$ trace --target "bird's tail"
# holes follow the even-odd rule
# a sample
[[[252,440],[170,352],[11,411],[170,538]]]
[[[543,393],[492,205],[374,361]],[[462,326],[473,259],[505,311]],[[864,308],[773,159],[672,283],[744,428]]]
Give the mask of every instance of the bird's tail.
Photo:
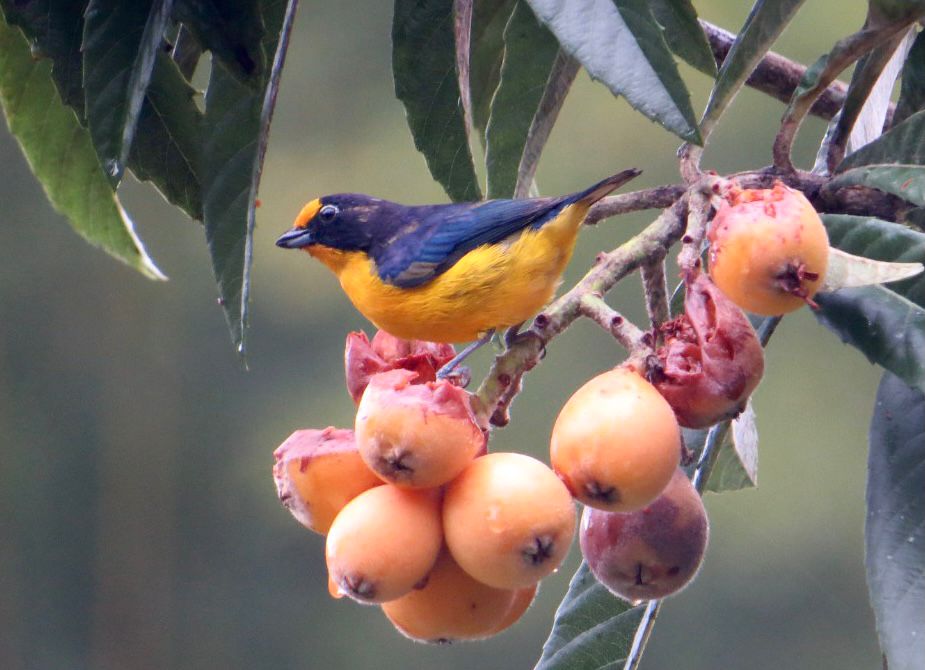
[[[573,195],[568,199],[573,203],[582,203],[589,207],[599,200],[642,173],[639,169],[632,168],[620,172],[605,179],[580,192]]]

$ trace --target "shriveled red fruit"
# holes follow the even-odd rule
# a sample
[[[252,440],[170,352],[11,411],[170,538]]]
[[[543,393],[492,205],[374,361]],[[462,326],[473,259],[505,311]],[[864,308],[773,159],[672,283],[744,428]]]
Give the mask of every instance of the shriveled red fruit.
[[[408,490],[386,485],[374,487],[360,494],[344,507],[331,525],[326,542],[326,562],[330,577],[340,593],[363,603],[382,603],[401,597],[423,582],[434,565],[442,545],[442,536],[439,492],[435,490]]]
[[[445,642],[480,639],[490,636],[498,632],[519,596],[519,591],[492,587],[475,580],[455,562],[448,550],[443,550],[422,588],[414,590],[400,598],[383,604],[381,609],[397,629],[407,637],[421,642]]]
[[[686,286],[685,313],[661,326],[664,342],[658,351],[658,364],[649,370],[649,379],[672,407],[680,425],[691,428],[702,428],[735,416],[743,410],[749,396],[761,380],[764,368],[763,350],[752,326],[740,309],[703,274],[698,273]]]
[[[369,467],[384,480],[402,487],[423,488],[439,486],[456,477],[485,447],[486,437],[477,422],[471,407],[469,393],[445,380],[416,384],[417,373],[408,370],[398,369],[372,376],[357,410],[355,427],[357,444],[362,457]]]
[[[447,545],[458,564],[477,580],[497,588],[514,589],[533,585],[558,567],[568,552],[576,522],[574,504],[565,486],[547,466],[532,457],[517,453],[496,452],[476,459],[447,487],[443,508],[444,531]]]
[[[716,214],[708,230],[710,244],[709,271],[714,282],[734,302],[742,308],[756,314],[772,316],[790,312],[805,304],[813,304],[812,298],[822,284],[827,269],[829,246],[826,230],[818,214],[803,194],[778,182],[770,189],[734,189]]]
[[[708,520],[701,499],[683,471],[678,469],[664,493],[647,508],[628,514],[606,512],[586,507],[582,518],[579,536],[582,553],[595,577],[614,594],[631,602],[664,597],[676,593],[691,581],[701,564],[708,539]]]
[[[322,430],[312,429],[297,430],[274,451],[273,475],[280,501],[302,525],[321,534],[325,534],[339,511],[352,499],[369,488],[383,483],[363,461],[356,446],[353,430],[329,427]]]
[[[359,403],[363,393],[371,377],[378,373],[394,369],[406,369],[418,373],[417,383],[435,381],[437,371],[456,355],[453,345],[416,340],[406,340],[395,337],[384,331],[378,330],[371,343],[365,333],[361,331],[349,333],[346,340],[345,357],[346,386],[355,403]]]
[[[681,433],[672,408],[656,389],[630,366],[619,366],[592,379],[574,393],[562,408],[554,426],[551,439],[551,461],[553,468],[575,498],[587,505],[610,511],[632,511],[646,506],[656,498],[668,483],[679,463],[681,452]]]

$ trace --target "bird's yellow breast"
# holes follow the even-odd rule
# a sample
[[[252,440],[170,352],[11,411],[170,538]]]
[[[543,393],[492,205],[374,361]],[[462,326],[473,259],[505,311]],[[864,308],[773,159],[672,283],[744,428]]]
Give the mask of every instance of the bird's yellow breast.
[[[358,310],[378,327],[401,338],[455,343],[472,341],[491,328],[502,328],[521,323],[536,314],[552,298],[573,250],[579,227],[587,212],[588,206],[575,204],[566,208],[553,220],[536,230],[527,229],[498,244],[483,245],[469,252],[450,268],[427,283],[414,288],[402,288],[385,283],[379,278],[373,261],[364,252],[344,252],[326,248],[309,248],[310,252],[336,273],[344,290]]]

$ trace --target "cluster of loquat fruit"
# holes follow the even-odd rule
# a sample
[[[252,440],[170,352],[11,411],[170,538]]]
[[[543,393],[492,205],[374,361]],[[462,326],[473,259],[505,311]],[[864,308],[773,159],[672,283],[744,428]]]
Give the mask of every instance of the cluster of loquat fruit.
[[[559,567],[570,548],[576,525],[575,499],[585,506],[579,530],[581,552],[598,580],[615,594],[631,602],[668,596],[683,588],[697,572],[707,544],[708,522],[701,498],[681,467],[685,452],[680,427],[705,428],[739,414],[763,375],[763,349],[743,309],[772,316],[811,302],[826,270],[828,240],[818,215],[800,193],[777,183],[771,190],[730,190],[708,230],[710,277],[696,270],[685,273],[685,312],[657,328],[655,352],[631,359],[585,383],[564,405],[551,432],[550,466],[519,453],[487,453],[488,429],[467,391],[436,373],[456,353],[451,345],[401,340],[380,330],[371,341],[362,332],[348,335],[345,360],[347,388],[357,405],[355,429],[296,430],[275,452],[274,477],[280,499],[301,524],[326,536],[326,558],[331,595],[378,605],[400,632],[419,641],[469,640],[492,636],[516,622],[532,603],[539,581]]]

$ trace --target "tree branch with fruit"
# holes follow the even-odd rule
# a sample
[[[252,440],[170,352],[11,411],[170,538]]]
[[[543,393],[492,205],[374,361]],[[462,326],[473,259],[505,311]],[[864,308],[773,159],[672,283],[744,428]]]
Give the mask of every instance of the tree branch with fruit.
[[[785,313],[803,308],[884,371],[870,430],[866,565],[885,665],[912,668],[925,657],[924,592],[917,586],[925,556],[925,443],[921,429],[925,412],[925,166],[925,4],[919,0],[870,0],[865,22],[807,68],[769,50],[802,5],[801,0],[757,0],[737,35],[701,20],[689,0],[478,0],[396,0],[392,52],[396,94],[405,107],[413,140],[433,175],[453,201],[522,197],[538,193],[537,164],[579,68],[682,142],[677,160],[679,182],[606,197],[590,209],[587,225],[630,212],[662,210],[642,232],[599,256],[581,280],[542,309],[524,330],[511,329],[483,379],[468,392],[469,372],[439,373],[456,352],[450,345],[351,332],[346,344],[346,385],[358,408],[354,429],[298,430],[275,451],[274,475],[280,500],[301,524],[325,536],[331,594],[378,605],[401,632],[417,641],[476,639],[499,633],[516,622],[533,601],[538,581],[561,565],[576,529],[575,499],[585,506],[578,540],[585,558],[556,614],[537,669],[638,666],[662,601],[695,577],[709,534],[701,493],[747,487],[755,480],[755,428],[749,398],[765,371],[762,349]],[[116,193],[127,171],[150,183],[172,204],[203,224],[222,306],[237,351],[244,355],[259,178],[297,2],[256,1],[233,8],[182,2],[100,8],[97,3],[15,3],[0,0],[0,99],[9,125],[51,201],[80,235],[151,278],[161,278]],[[511,422],[514,403],[555,338],[582,317],[598,325],[627,351],[621,363],[589,380],[563,407],[551,435],[550,467],[524,454],[488,452],[491,431]],[[720,176],[702,155],[739,91],[747,85],[788,104],[767,157],[774,163]],[[611,289],[639,271],[648,323],[636,325],[606,301]],[[808,115],[829,121],[814,165],[798,169],[791,149]],[[676,58],[711,78],[713,90],[702,114],[696,114]],[[204,53],[211,59],[204,109],[196,105],[192,76]],[[734,483],[712,479],[720,454],[738,469]],[[483,148],[485,184],[473,156]],[[837,79],[853,64],[849,83]]]

